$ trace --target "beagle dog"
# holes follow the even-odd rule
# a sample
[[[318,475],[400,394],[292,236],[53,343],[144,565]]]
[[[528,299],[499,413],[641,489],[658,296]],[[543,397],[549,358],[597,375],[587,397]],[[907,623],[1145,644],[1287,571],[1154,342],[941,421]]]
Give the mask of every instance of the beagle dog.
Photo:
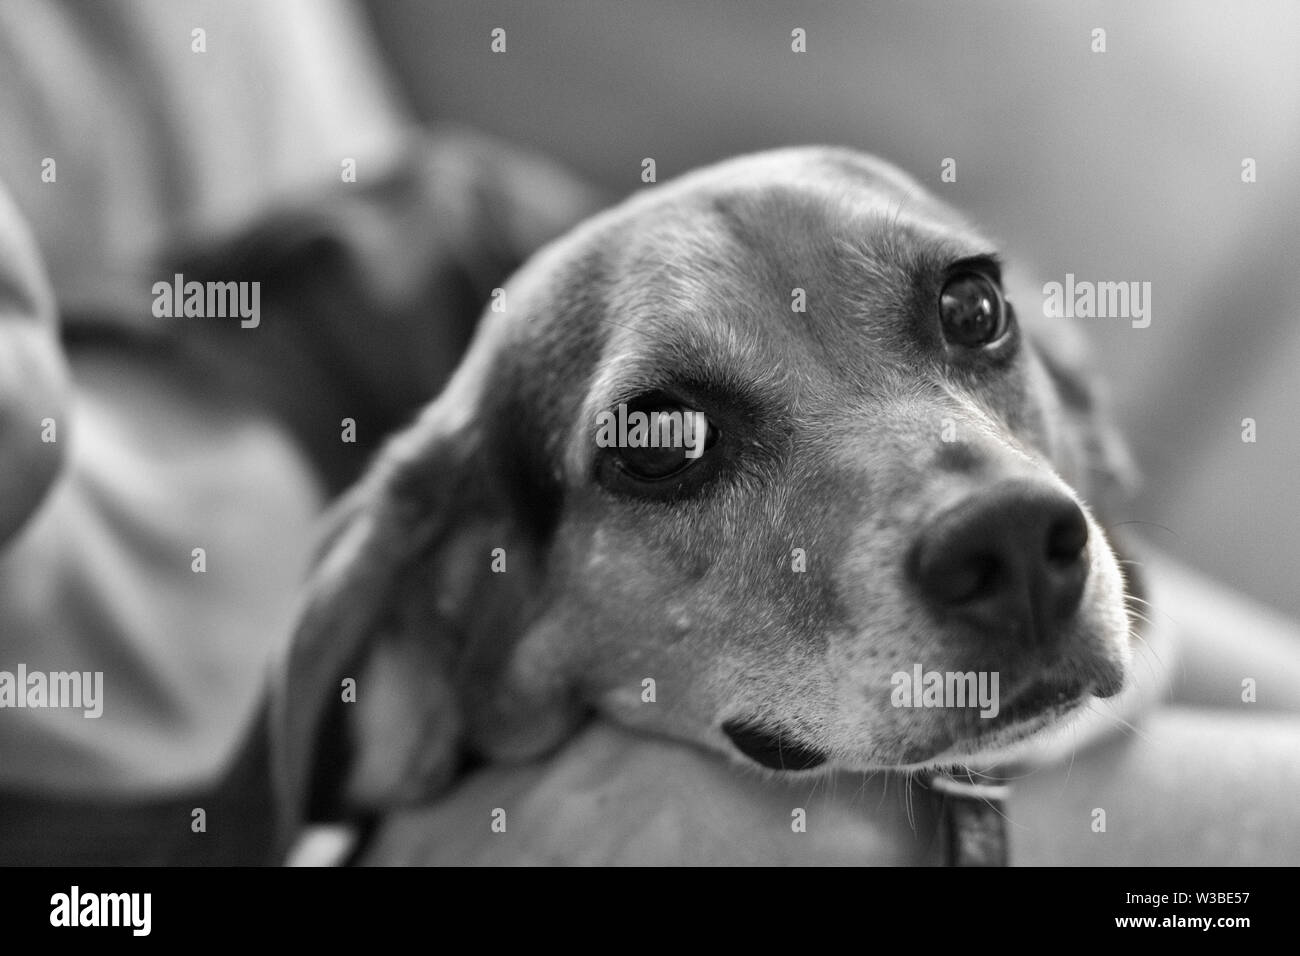
[[[643,191],[545,246],[502,288],[445,391],[384,447],[365,476],[340,501],[306,593],[273,710],[281,808],[289,822],[373,813],[436,797],[471,763],[527,760],[553,751],[593,713],[634,730],[710,749],[769,774],[955,766],[996,753],[1121,690],[1132,655],[1125,577],[1104,518],[1125,487],[1129,465],[1103,411],[1076,332],[1006,286],[997,245],[892,165],[845,148],[790,148],[737,158]],[[899,675],[973,674],[998,693],[991,707],[946,698],[957,682],[900,692]],[[658,443],[600,431],[636,415],[695,424]]]

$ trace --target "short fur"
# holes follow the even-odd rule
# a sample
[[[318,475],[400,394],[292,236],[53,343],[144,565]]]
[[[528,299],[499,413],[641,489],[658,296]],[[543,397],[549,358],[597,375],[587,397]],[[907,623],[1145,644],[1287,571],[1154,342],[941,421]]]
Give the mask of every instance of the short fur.
[[[444,393],[386,447],[367,475],[346,495],[308,590],[275,708],[282,806],[289,819],[377,810],[434,796],[455,777],[464,759],[516,761],[554,749],[592,710],[631,727],[711,748],[747,762],[723,725],[752,727],[786,742],[796,767],[809,752],[826,768],[916,768],[964,761],[1053,723],[1081,701],[1045,706],[1029,719],[988,732],[953,711],[892,708],[889,676],[920,661],[932,669],[999,671],[1004,697],[1037,680],[1069,681],[1105,696],[1120,688],[1131,654],[1124,579],[1099,517],[1127,479],[1127,462],[1102,413],[1074,334],[1022,297],[1015,353],[995,362],[946,356],[934,312],[943,274],[955,260],[997,254],[997,246],[887,163],[841,148],[796,148],[739,158],[649,189],[586,222],[536,255],[506,286],[506,311],[486,311],[470,350]],[[1088,504],[1087,585],[1080,608],[1051,652],[1000,639],[979,641],[928,613],[905,579],[904,560],[916,535],[936,514],[998,481],[1018,479]],[[596,480],[595,415],[622,399],[665,386],[699,399],[728,438],[701,493],[670,502],[615,495]],[[357,678],[357,703],[341,702],[340,680]],[[656,680],[656,704],[641,702],[643,678]],[[790,310],[794,287],[806,291],[807,313]],[[792,572],[792,549],[804,549],[808,571]],[[490,570],[496,548],[505,549],[506,573]],[[941,440],[948,423],[959,440]]]

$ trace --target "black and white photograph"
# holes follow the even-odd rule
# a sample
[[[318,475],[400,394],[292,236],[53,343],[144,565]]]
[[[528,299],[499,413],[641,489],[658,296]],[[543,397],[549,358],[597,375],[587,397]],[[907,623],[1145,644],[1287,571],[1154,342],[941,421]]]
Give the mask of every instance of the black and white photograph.
[[[149,897],[113,883],[135,867],[278,869],[277,887],[320,867],[1103,867],[1117,890],[1086,909],[1095,924],[1235,933],[1251,928],[1250,872],[1300,864],[1300,226],[1300,6],[1280,0],[1174,2],[585,0],[0,0],[0,865],[74,873],[25,923],[150,935]],[[1162,868],[1160,878],[1123,881],[1130,867]]]

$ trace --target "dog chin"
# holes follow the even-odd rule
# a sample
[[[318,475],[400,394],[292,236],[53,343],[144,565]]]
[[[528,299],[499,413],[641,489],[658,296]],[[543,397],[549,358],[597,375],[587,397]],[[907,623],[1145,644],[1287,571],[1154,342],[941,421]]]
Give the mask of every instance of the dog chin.
[[[909,772],[952,769],[975,763],[989,765],[1031,752],[1037,738],[1044,737],[1080,713],[1091,700],[1113,696],[1124,683],[1121,670],[1119,678],[1104,668],[1090,679],[1075,676],[1066,679],[1046,677],[1022,687],[995,715],[941,730],[906,746],[894,756],[860,760],[840,748],[824,747],[807,741],[780,724],[749,718],[734,718],[724,722],[722,730],[729,739],[731,753],[743,755],[747,764],[760,766],[781,776],[839,771],[862,772],[893,770]]]
[[[1015,702],[996,717],[981,721],[971,733],[945,734],[912,744],[894,758],[864,762],[851,759],[837,759],[831,765],[833,769],[860,772],[887,770],[904,772],[945,771],[960,769],[976,764],[989,766],[1023,756],[1032,751],[1036,741],[1058,730],[1066,723],[1078,716],[1095,696],[1090,688],[1071,692],[1062,688],[1042,691],[1036,701],[1026,695],[1024,706],[1017,706]]]
[[[1060,728],[1063,723],[1078,715],[1094,696],[1085,692],[1034,712],[1021,715],[1012,714],[1005,720],[994,718],[994,725],[968,736],[932,744],[932,756],[920,757],[910,754],[898,768],[909,771],[961,769],[976,764],[990,765],[1014,759],[1032,751],[1036,740]]]

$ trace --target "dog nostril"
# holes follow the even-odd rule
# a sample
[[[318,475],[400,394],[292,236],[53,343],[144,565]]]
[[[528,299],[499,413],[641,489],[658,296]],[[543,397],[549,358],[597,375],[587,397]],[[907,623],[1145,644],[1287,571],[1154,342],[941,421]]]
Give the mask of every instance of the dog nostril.
[[[1087,544],[1089,535],[1086,520],[1080,510],[1072,504],[1051,525],[1048,530],[1046,558],[1055,565],[1070,565],[1080,560]]]

